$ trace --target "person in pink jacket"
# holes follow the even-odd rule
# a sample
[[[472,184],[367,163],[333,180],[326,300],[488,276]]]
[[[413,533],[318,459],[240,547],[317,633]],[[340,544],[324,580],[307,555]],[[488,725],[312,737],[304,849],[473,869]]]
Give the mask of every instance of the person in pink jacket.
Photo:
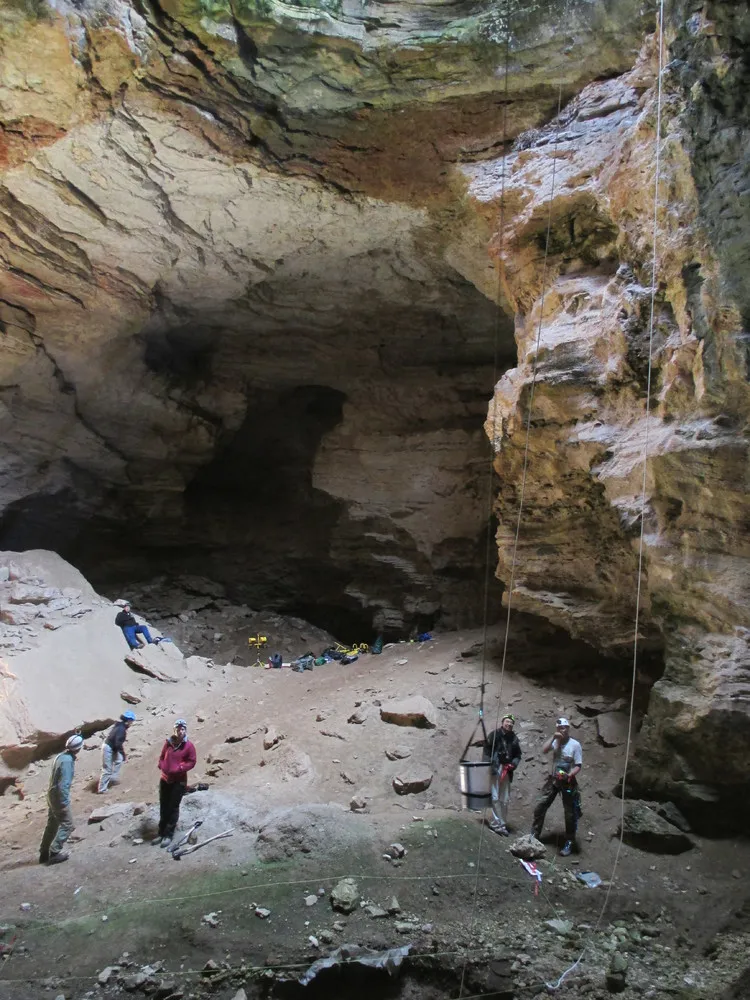
[[[179,818],[180,806],[187,783],[187,772],[195,767],[197,757],[194,745],[187,738],[187,723],[182,719],[178,719],[175,724],[173,734],[166,740],[161,752],[158,763],[161,774],[159,789],[160,816],[157,836],[153,843],[166,848],[172,841]]]

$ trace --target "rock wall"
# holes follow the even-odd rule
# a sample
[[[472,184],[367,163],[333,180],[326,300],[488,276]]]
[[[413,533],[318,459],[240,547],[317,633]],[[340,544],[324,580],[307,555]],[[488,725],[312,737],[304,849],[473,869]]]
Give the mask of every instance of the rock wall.
[[[502,371],[514,358],[511,325],[484,294],[495,285],[484,219],[465,226],[464,184],[453,165],[493,154],[504,117],[509,137],[546,120],[557,98],[551,66],[570,95],[595,76],[624,70],[637,48],[644,23],[638,2],[557,2],[548,9],[511,2],[515,30],[507,84],[501,71],[504,29],[496,6],[470,2],[425,4],[158,2],[37,0],[5,4],[0,31],[0,312],[4,341],[0,370],[2,544],[11,548],[53,547],[78,564],[99,588],[161,572],[205,574],[229,586],[234,600],[290,608],[352,638],[373,627],[395,634],[434,623],[469,624],[480,618],[489,464],[481,423],[496,361]],[[446,255],[458,229],[465,238]]]
[[[655,688],[630,770],[631,788],[672,798],[690,811],[695,821],[713,829],[748,813],[742,792],[750,762],[750,618],[748,614],[747,433],[746,309],[741,279],[731,265],[748,253],[750,230],[741,224],[748,205],[731,197],[748,171],[747,159],[718,156],[719,119],[732,111],[712,93],[721,78],[732,94],[742,78],[733,44],[710,18],[712,10],[726,17],[730,5],[711,4],[669,28],[668,44],[693,58],[693,67],[664,55],[661,153],[656,224],[656,285],[652,287],[656,128],[655,41],[651,39],[633,71],[585,89],[549,127],[521,137],[506,159],[465,168],[472,198],[497,212],[504,170],[506,201],[494,248],[502,267],[504,291],[515,312],[519,364],[499,380],[485,426],[497,455],[499,576],[507,583],[514,571],[513,607],[544,617],[609,654],[633,648],[636,601],[640,601],[639,640],[641,656],[662,648],[666,672]],[[514,568],[514,540],[526,460],[524,508]],[[734,119],[728,145],[736,152],[743,127]],[[644,557],[638,593],[638,558],[642,516]],[[707,163],[711,162],[712,187],[705,187]],[[652,371],[649,383],[649,339],[652,334]]]

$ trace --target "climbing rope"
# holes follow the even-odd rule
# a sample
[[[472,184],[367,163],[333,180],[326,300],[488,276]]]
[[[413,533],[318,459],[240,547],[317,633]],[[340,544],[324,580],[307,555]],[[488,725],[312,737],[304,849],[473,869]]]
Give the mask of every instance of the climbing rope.
[[[653,213],[651,286],[646,389],[640,522],[634,629],[633,636],[633,655],[628,727],[620,799],[620,829],[614,862],[604,900],[590,939],[599,930],[609,903],[620,858],[624,837],[626,782],[631,748],[637,671],[638,646],[645,539],[645,523],[650,416],[651,412],[651,393],[653,362],[653,340],[658,263],[657,250],[659,194],[661,167],[661,137],[664,15],[664,0],[660,0],[657,26],[658,62],[657,89],[657,114],[655,144],[655,167]],[[554,984],[546,983],[548,990],[556,991],[568,975],[573,972],[585,956],[585,945],[576,962],[566,969]]]
[[[490,568],[492,545],[490,526],[492,517],[494,476],[494,445],[497,435],[497,398],[496,387],[498,379],[499,335],[502,288],[501,271],[505,233],[507,114],[509,99],[509,73],[510,21],[509,4],[506,0],[504,15],[505,28],[504,51],[504,97],[503,106],[499,222],[500,240],[497,255],[497,308],[495,328],[492,415],[492,435],[488,481],[488,526],[485,567],[484,607],[479,716],[484,730],[484,701],[486,682]],[[515,570],[525,494],[533,401],[538,369],[538,355],[543,322],[553,202],[556,176],[557,151],[561,127],[558,120],[553,151],[553,163],[542,275],[542,288],[539,319],[532,371],[532,383],[526,427],[523,470],[510,573],[503,651],[500,673],[496,715],[490,757],[494,755],[496,735],[499,722],[507,654]],[[475,922],[485,829],[483,816],[477,850],[476,873],[469,926],[469,940],[473,935]],[[468,947],[464,956],[458,997],[462,999],[469,957]],[[557,119],[560,115],[562,99],[562,81],[558,88]]]

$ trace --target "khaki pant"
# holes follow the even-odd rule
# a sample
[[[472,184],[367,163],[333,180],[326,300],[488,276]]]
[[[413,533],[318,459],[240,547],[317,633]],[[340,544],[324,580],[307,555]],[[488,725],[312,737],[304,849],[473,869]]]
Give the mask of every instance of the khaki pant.
[[[491,793],[492,809],[494,820],[503,827],[507,827],[507,820],[511,786],[511,782],[510,777],[506,774],[505,778],[501,780],[501,774],[492,774],[491,787]]]
[[[104,743],[102,747],[102,768],[98,788],[98,793],[103,793],[108,789],[110,782],[118,780],[121,766],[124,760],[124,756],[122,752],[113,750],[109,744]]]
[[[45,858],[59,854],[75,828],[71,809],[69,805],[61,805],[48,799],[48,817],[40,848],[40,857]]]
[[[559,793],[562,798],[565,821],[565,832],[566,840],[573,841],[576,835],[578,817],[580,813],[580,795],[575,781],[570,785],[559,785],[550,774],[545,781],[538,798],[533,817],[532,832],[537,839],[541,834],[546,812]]]

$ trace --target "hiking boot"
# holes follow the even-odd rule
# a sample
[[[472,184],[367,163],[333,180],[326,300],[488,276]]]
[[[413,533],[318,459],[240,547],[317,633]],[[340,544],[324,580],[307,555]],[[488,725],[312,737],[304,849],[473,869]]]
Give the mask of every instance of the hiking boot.
[[[163,839],[161,835],[157,835],[156,837],[151,840],[151,846],[157,847],[161,846],[162,839]]]
[[[60,852],[56,854],[50,854],[46,864],[51,865],[62,863],[69,859],[69,854],[64,852]]]
[[[563,847],[560,852],[560,856],[567,857],[571,855],[573,851],[573,845],[571,841],[566,841]]]
[[[162,848],[166,848],[170,846],[172,842],[172,837],[165,836],[161,838],[160,845]]]

